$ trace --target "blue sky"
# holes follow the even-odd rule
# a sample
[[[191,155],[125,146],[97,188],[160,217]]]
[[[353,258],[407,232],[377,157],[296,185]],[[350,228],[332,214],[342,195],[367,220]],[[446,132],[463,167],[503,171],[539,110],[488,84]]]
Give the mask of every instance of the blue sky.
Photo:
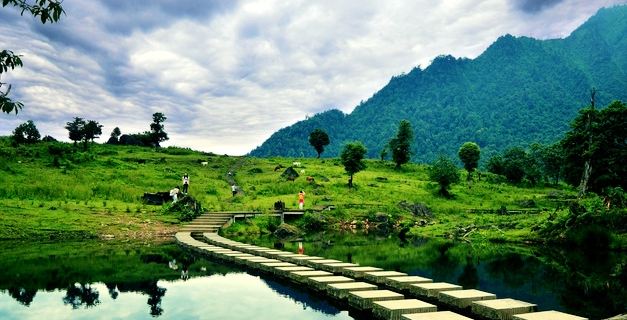
[[[68,141],[64,125],[75,116],[95,120],[104,125],[102,142],[117,125],[124,134],[148,130],[152,112],[163,112],[168,118],[165,125],[171,139],[166,144],[235,155],[245,154],[260,144],[278,129],[330,108],[337,108],[348,113],[362,100],[366,100],[392,78],[417,66],[426,67],[435,56],[442,54],[474,58],[500,36],[506,33],[543,39],[565,37],[601,7],[627,3],[627,0],[498,0],[330,1],[136,0],[64,0],[66,14],[58,24],[43,25],[11,8],[0,8],[0,47],[22,55],[24,67],[4,75],[0,81],[13,84],[12,96],[24,102],[25,108],[17,115],[0,114],[0,135],[9,135],[16,126],[30,119],[34,120],[42,134]]]

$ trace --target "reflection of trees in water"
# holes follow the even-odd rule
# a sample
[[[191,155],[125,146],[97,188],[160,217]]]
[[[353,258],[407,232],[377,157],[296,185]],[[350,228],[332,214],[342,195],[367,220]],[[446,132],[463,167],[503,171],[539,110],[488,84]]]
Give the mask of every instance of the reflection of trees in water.
[[[466,289],[477,288],[479,283],[479,278],[478,271],[474,263],[471,258],[467,258],[466,264],[464,267],[462,272],[458,278],[457,282]]]
[[[540,265],[535,257],[526,257],[519,254],[511,253],[507,253],[493,259],[487,263],[486,269],[492,278],[498,279],[501,278],[504,284],[511,288],[519,288],[528,283],[541,274]]]
[[[150,312],[151,316],[155,317],[159,316],[163,313],[163,309],[161,307],[161,301],[163,296],[165,295],[166,289],[157,286],[157,281],[151,283],[151,285],[146,292],[149,296],[147,303],[150,307]]]
[[[110,297],[114,300],[116,300],[119,294],[119,292],[116,285],[115,284],[107,283],[105,284],[108,290]]]
[[[132,282],[110,283],[105,284],[109,290],[110,295],[113,289],[116,293],[117,298],[117,292],[137,292],[145,294],[149,296],[147,303],[150,307],[150,315],[154,317],[162,315],[164,310],[161,306],[162,299],[166,293],[166,289],[158,286],[157,284],[158,280],[152,280],[148,281]]]
[[[36,289],[14,288],[9,288],[8,291],[9,295],[12,297],[21,304],[26,306],[30,306],[30,304],[33,300],[37,292],[37,290]]]
[[[261,280],[267,284],[272,290],[281,295],[288,297],[293,300],[300,303],[304,306],[328,315],[335,315],[341,311],[329,303],[328,301],[311,294],[301,288],[295,288],[289,285],[285,285],[283,284],[265,277],[261,277]]]
[[[99,292],[88,284],[80,284],[76,283],[78,284],[70,285],[67,289],[66,295],[63,299],[63,303],[71,305],[73,309],[78,309],[81,305],[85,305],[86,308],[92,307],[100,303],[99,296]]]

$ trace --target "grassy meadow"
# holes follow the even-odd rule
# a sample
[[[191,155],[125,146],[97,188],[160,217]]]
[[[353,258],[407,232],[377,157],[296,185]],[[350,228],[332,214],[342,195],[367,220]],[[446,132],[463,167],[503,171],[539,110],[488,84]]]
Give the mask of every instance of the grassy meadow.
[[[462,182],[452,187],[453,200],[436,196],[437,184],[428,181],[426,164],[406,164],[398,171],[390,161],[366,160],[367,168],[355,175],[353,190],[347,188],[348,177],[338,159],[229,157],[172,147],[157,150],[150,148],[93,144],[87,152],[62,144],[68,151],[62,156],[53,157],[49,151],[51,143],[42,143],[12,147],[8,138],[1,138],[0,143],[0,239],[50,238],[55,239],[110,237],[125,239],[155,239],[171,235],[181,225],[176,216],[167,212],[168,205],[160,206],[144,205],[141,198],[144,192],[167,191],[180,184],[182,175],[187,172],[190,177],[190,195],[199,201],[207,211],[228,211],[239,210],[269,212],[277,200],[284,201],[288,209],[297,209],[297,192],[306,191],[305,209],[320,209],[333,205],[334,209],[321,214],[337,225],[351,223],[361,225],[363,221],[385,215],[399,225],[408,226],[410,236],[451,236],[458,230],[462,230],[466,238],[476,240],[526,241],[535,239],[533,228],[546,220],[559,204],[546,197],[551,193],[575,194],[568,188],[514,186],[500,181],[498,177],[484,174],[482,181]],[[273,218],[261,218],[236,224],[226,231],[233,233],[267,233],[263,225]],[[530,204],[541,213],[509,215],[467,213],[469,209],[516,209]],[[402,201],[425,204],[434,215],[426,220],[415,216],[398,205]],[[301,164],[295,168],[301,175],[294,181],[287,181],[280,176],[284,169],[275,170],[277,166],[290,167],[295,160]],[[241,193],[232,198],[227,172],[232,172]],[[307,181],[306,176],[312,176],[316,181]]]

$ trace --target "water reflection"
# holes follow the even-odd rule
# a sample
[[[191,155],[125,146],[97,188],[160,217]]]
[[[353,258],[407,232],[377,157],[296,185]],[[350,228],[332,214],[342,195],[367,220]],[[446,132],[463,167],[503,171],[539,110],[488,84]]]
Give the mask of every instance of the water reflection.
[[[97,242],[73,244],[40,244],[30,247],[24,244],[0,246],[0,269],[7,271],[0,273],[0,319],[149,319],[153,318],[202,319],[350,319],[348,313],[337,308],[325,300],[287,285],[247,273],[242,270],[203,259],[172,244],[153,247],[136,247],[125,245],[103,245]]]
[[[515,246],[504,244],[489,244],[455,243],[441,239],[404,241],[394,237],[380,237],[364,235],[324,233],[305,239],[305,253],[377,267],[459,284],[466,288],[474,288],[494,293],[499,297],[510,297],[538,304],[541,310],[555,309],[595,319],[601,319],[627,312],[627,254],[619,252],[587,252],[575,249]],[[268,238],[243,238],[239,240],[265,245],[276,240]],[[284,242],[285,250],[296,252],[296,243]]]

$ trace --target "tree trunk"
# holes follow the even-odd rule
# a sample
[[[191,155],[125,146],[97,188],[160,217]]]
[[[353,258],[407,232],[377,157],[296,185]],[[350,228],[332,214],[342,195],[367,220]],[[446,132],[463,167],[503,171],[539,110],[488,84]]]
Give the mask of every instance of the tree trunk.
[[[349,178],[348,183],[349,188],[352,188],[353,184],[353,175],[351,174]]]
[[[578,198],[580,198],[584,195],[585,195],[592,168],[590,164],[590,160],[587,160],[585,163],[583,175],[581,181],[579,188],[580,189],[579,191]]]
[[[321,155],[322,154],[318,152],[317,155],[317,159],[319,159]]]

